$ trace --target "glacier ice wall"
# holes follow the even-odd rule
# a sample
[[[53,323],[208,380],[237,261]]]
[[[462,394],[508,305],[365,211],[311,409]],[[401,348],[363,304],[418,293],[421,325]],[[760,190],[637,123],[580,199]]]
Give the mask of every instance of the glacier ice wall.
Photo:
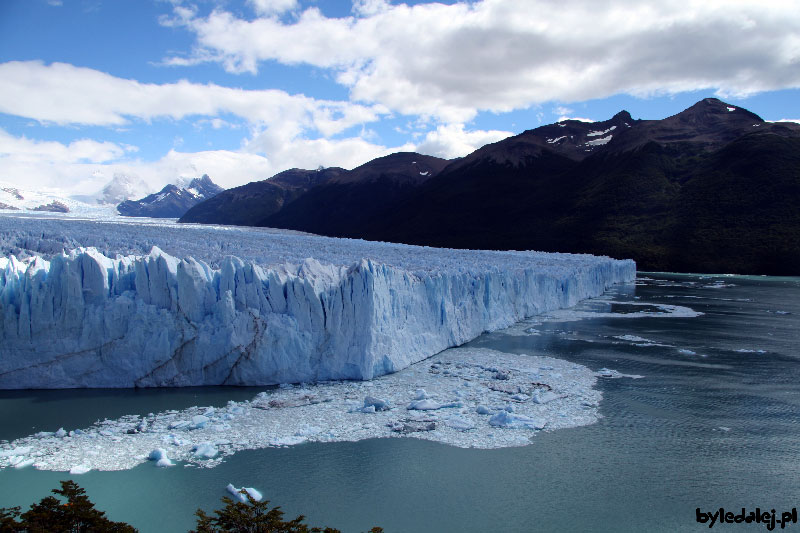
[[[26,230],[4,228],[0,220],[0,242],[6,249],[24,250],[24,261],[9,253],[0,258],[0,388],[139,387],[206,385],[260,385],[340,379],[368,379],[395,371],[489,331],[502,328],[531,315],[576,304],[581,299],[599,295],[612,284],[633,279],[636,264],[602,257],[528,252],[476,252],[444,250],[309,236],[222,232],[142,227],[133,230],[143,242],[156,240],[157,233],[180,252],[194,251],[197,257],[178,258],[154,246],[148,254],[118,255],[112,249],[131,251],[127,244],[109,242],[106,235],[115,227],[72,224],[62,242],[101,245],[104,253],[91,246],[53,253],[51,227],[42,229],[40,220]],[[236,245],[240,237],[249,247],[254,239],[281,253],[257,261],[228,256],[213,260],[208,243],[217,238],[243,251],[246,244]],[[298,255],[314,256],[292,264],[279,262]]]

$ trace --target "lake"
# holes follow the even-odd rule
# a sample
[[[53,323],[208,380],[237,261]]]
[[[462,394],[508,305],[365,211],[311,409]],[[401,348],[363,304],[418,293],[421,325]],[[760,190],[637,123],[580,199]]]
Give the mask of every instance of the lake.
[[[0,506],[27,505],[44,497],[61,479],[74,478],[110,519],[127,521],[142,531],[184,531],[194,526],[195,508],[216,509],[228,483],[256,488],[291,517],[304,513],[308,524],[358,532],[379,524],[388,532],[492,531],[698,531],[709,527],[695,522],[695,510],[775,509],[778,514],[800,504],[800,278],[641,274],[636,284],[616,287],[602,299],[582,303],[575,313],[564,313],[479,337],[467,345],[525,355],[548,355],[596,369],[607,367],[644,379],[600,379],[597,386],[603,393],[598,424],[537,434],[528,446],[490,450],[462,449],[412,438],[374,439],[357,442],[318,443],[240,452],[213,469],[178,466],[161,470],[148,463],[126,471],[89,473],[79,476],[24,468],[0,470]],[[134,390],[0,391],[0,439],[13,439],[44,430],[86,427],[98,419],[249,399],[263,388],[209,388]],[[664,305],[683,306],[704,314],[698,316],[664,315]],[[765,529],[763,524],[728,526],[730,530]]]

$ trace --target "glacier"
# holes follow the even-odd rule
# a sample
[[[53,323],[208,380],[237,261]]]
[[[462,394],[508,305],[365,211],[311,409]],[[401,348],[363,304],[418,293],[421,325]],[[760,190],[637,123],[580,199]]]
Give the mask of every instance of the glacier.
[[[615,283],[634,280],[635,262],[586,255],[455,250],[331,238],[266,229],[45,218],[0,215],[0,389],[220,385],[262,385],[340,380],[367,380],[399,370],[486,332],[504,328],[526,317],[572,306],[584,298],[598,296]]]

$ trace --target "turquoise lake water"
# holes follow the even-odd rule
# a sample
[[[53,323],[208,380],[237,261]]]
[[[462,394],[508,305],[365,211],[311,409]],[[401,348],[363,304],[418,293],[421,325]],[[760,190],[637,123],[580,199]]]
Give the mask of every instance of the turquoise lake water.
[[[216,509],[228,483],[255,487],[290,516],[305,514],[309,524],[358,532],[379,524],[388,532],[495,531],[702,531],[709,527],[695,522],[695,508],[789,510],[800,505],[800,278],[641,274],[638,284],[616,287],[608,300],[580,305],[595,316],[574,321],[552,321],[533,326],[540,335],[485,334],[468,345],[520,354],[546,354],[598,369],[606,366],[644,379],[600,379],[597,386],[603,393],[598,424],[536,435],[529,446],[494,450],[460,449],[416,439],[375,439],[352,443],[322,443],[241,452],[214,469],[179,467],[159,469],[148,463],[128,471],[87,473],[81,476],[27,469],[0,471],[0,506],[23,505],[42,498],[63,479],[75,478],[110,519],[127,521],[143,531],[185,531],[193,526],[195,508]],[[0,438],[8,440],[44,430],[82,428],[101,418],[249,399],[263,388],[194,388],[161,390],[0,391]],[[624,302],[682,305],[705,314],[697,317],[629,317],[632,307]],[[765,530],[764,525],[724,524],[712,530]]]

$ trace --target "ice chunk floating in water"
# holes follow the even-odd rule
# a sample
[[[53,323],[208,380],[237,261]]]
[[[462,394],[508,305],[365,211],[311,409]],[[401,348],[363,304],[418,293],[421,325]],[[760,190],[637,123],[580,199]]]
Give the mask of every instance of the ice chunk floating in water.
[[[281,388],[259,394],[248,402],[229,402],[225,408],[210,409],[199,407],[99,422],[70,438],[58,438],[52,433],[42,433],[0,446],[0,468],[13,466],[11,457],[24,453],[37,469],[66,471],[79,464],[94,470],[117,470],[131,468],[143,462],[169,459],[211,468],[239,450],[298,445],[307,442],[334,442],[386,437],[414,437],[462,447],[491,448],[528,445],[538,432],[594,424],[602,394],[594,388],[597,377],[590,369],[574,363],[542,356],[525,356],[475,348],[454,348],[392,374],[369,381],[350,381]],[[364,411],[364,397],[378,398],[387,409]],[[209,423],[192,430],[190,422],[203,412]],[[420,411],[409,405],[419,401],[431,402],[437,407]],[[537,402],[534,398],[547,396],[548,402]],[[129,432],[143,423],[144,431]],[[508,379],[496,379],[500,372]]]
[[[451,250],[226,228],[201,228],[46,220],[0,217],[0,245],[17,253],[1,259],[0,276],[0,388],[141,387],[205,385],[260,385],[342,379],[364,380],[397,371],[452,346],[463,344],[484,332],[507,327],[525,317],[574,305],[581,299],[598,295],[613,284],[634,279],[635,263],[585,255]],[[203,422],[190,422],[199,430]]]

